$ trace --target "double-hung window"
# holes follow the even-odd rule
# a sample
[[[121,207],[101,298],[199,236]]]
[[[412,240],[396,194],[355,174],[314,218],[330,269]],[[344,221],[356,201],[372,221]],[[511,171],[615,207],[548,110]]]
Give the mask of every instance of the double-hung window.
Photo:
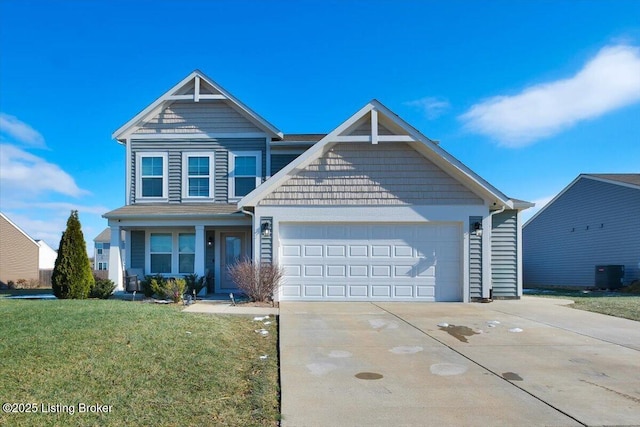
[[[155,274],[172,273],[172,263],[173,241],[173,237],[172,233],[150,233],[150,273]]]
[[[195,269],[195,233],[185,232],[152,232],[149,236],[149,269],[151,274],[173,274],[177,275],[194,273]]]
[[[183,198],[196,199],[213,199],[214,195],[214,158],[213,154],[199,153],[183,153]]]
[[[137,166],[136,199],[149,199],[153,200],[164,199],[168,198],[168,180],[167,153],[146,153],[142,152],[136,154]]]
[[[258,186],[261,182],[262,169],[261,160],[261,151],[238,151],[236,152],[229,152],[229,199],[236,200],[246,195]]]

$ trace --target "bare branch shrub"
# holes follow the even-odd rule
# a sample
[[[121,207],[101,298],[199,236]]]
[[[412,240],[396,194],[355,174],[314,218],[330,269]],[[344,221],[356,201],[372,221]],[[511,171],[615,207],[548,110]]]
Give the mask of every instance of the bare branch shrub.
[[[281,266],[263,263],[252,262],[248,260],[239,261],[228,268],[228,272],[231,278],[237,286],[251,301],[260,302],[267,302],[273,300],[273,296],[278,289],[284,272]]]

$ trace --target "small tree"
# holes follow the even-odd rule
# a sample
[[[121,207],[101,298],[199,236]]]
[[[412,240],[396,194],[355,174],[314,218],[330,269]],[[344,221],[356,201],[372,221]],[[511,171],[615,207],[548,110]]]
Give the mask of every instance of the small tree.
[[[91,289],[94,285],[95,281],[86,249],[86,245],[78,216],[77,210],[72,210],[68,219],[66,229],[63,233],[60,241],[58,253],[52,274],[52,288],[54,293],[57,298],[66,299],[83,299],[87,298]]]
[[[283,276],[283,270],[280,266],[264,263],[252,262],[248,260],[244,260],[236,263],[229,267],[228,271],[231,278],[242,292],[246,294],[252,301],[261,302],[266,302],[272,300],[274,294],[280,285],[281,280]]]

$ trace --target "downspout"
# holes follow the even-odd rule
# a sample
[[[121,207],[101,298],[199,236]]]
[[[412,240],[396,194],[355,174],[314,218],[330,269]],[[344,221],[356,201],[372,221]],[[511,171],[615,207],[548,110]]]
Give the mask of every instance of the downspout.
[[[506,209],[506,205],[503,205],[501,209],[494,211],[489,213],[489,217],[488,217],[490,229],[489,236],[490,234],[490,241],[487,243],[490,249],[490,253],[492,253],[491,249],[492,243],[491,241],[492,237],[492,230],[493,232],[492,225],[493,225],[492,218],[495,215],[504,212]],[[487,302],[493,301],[493,292],[492,273],[493,267],[491,263],[491,268],[488,274],[490,274],[489,287],[489,297]],[[489,260],[491,261],[491,256]],[[485,302],[484,300],[483,298],[483,302]]]

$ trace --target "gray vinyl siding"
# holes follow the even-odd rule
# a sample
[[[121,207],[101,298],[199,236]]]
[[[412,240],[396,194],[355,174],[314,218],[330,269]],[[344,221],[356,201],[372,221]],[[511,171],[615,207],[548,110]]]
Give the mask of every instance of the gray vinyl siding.
[[[130,268],[137,268],[144,269],[145,265],[145,231],[139,230],[132,230],[131,233],[131,253]]]
[[[266,159],[264,154],[266,150],[266,139],[262,138],[254,139],[203,139],[177,140],[166,139],[158,140],[131,140],[131,147],[132,154],[131,163],[131,199],[134,204],[136,200],[136,174],[137,170],[136,159],[136,153],[153,152],[168,152],[168,184],[169,192],[168,197],[170,203],[178,203],[182,201],[182,152],[197,152],[201,151],[206,154],[214,153],[214,172],[215,176],[214,189],[214,203],[228,203],[228,152],[255,151],[262,151],[262,176],[264,180],[266,167]]]
[[[491,271],[493,294],[493,298],[503,298],[518,297],[517,274],[518,270],[517,257],[517,211],[513,210],[507,210],[492,217],[491,253],[492,271]]]
[[[253,133],[262,131],[224,101],[201,100],[198,104],[191,101],[185,102],[176,101],[166,107],[155,116],[142,125],[134,134],[171,134],[184,133],[188,134],[207,133]]]
[[[482,222],[483,217],[479,216],[469,217],[469,285],[470,299],[482,299],[482,238],[474,233],[474,222]]]
[[[350,142],[336,144],[321,157],[313,161],[261,201],[260,205],[470,205],[476,205],[484,203],[481,199],[433,163],[422,156],[405,143],[383,144],[359,143]]]
[[[523,247],[524,285],[528,287],[546,285],[595,286],[595,265],[625,265],[624,285],[640,278],[638,264],[640,260],[640,239],[637,234],[640,229],[640,190],[586,178],[581,178],[576,182],[523,228]]]
[[[264,236],[261,233],[260,238],[260,262],[263,263],[272,264],[273,260],[273,242],[272,235]],[[272,226],[273,224],[273,217],[260,217],[260,224],[267,222]]]
[[[297,158],[301,154],[276,154],[272,152],[271,159],[271,175],[275,174],[287,165]]]

